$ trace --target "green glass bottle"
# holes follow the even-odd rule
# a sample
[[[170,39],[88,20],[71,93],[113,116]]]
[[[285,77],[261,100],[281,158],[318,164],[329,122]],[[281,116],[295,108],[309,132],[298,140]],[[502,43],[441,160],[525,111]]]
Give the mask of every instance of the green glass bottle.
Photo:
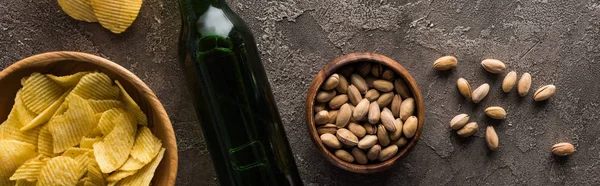
[[[220,185],[303,185],[301,181],[271,90],[252,35],[242,19],[232,11],[224,0],[179,0],[182,17],[182,26],[179,49],[180,61],[184,70],[204,136],[211,155]]]

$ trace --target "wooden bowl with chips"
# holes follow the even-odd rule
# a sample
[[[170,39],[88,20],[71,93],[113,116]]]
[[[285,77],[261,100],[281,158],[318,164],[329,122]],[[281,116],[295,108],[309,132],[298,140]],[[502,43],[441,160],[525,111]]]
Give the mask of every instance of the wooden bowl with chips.
[[[151,131],[162,143],[162,147],[165,148],[164,156],[156,169],[156,171],[150,185],[162,185],[171,186],[175,184],[178,166],[178,152],[176,144],[176,140],[171,122],[163,106],[154,93],[146,84],[135,75],[123,67],[109,60],[90,54],[75,52],[62,51],[60,52],[52,52],[35,55],[24,59],[13,64],[0,72],[0,87],[2,87],[0,93],[0,121],[5,121],[10,113],[13,106],[17,91],[22,88],[21,79],[36,72],[44,74],[51,74],[59,76],[73,74],[78,72],[91,71],[96,71],[104,73],[113,80],[120,82],[125,90],[147,116],[148,127]]]

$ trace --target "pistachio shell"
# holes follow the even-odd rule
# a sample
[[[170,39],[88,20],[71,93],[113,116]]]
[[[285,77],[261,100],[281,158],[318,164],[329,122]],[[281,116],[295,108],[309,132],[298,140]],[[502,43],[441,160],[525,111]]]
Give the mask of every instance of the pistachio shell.
[[[469,123],[468,123],[461,129],[457,131],[457,134],[462,137],[468,137],[472,135],[478,131],[478,124],[475,122],[471,122]]]
[[[342,147],[342,145],[335,135],[329,133],[325,133],[320,136],[320,138],[324,145],[330,148],[337,149],[338,149]]]
[[[378,79],[372,76],[367,76],[363,78],[365,79],[365,81],[367,84],[369,88],[374,88],[373,86],[373,82]]]
[[[365,153],[361,150],[357,148],[353,148],[351,152],[353,157],[356,162],[363,165],[368,163],[367,157]]]
[[[552,153],[555,155],[560,156],[567,156],[573,154],[575,151],[575,149],[573,145],[569,143],[563,142],[564,143],[560,143],[553,145],[552,149]]]
[[[378,91],[375,89],[371,89],[368,91],[367,92],[364,97],[371,102],[376,101],[379,97],[380,96],[379,91]]]
[[[384,70],[382,65],[380,64],[373,64],[373,66],[371,68],[371,74],[376,77],[381,77],[382,74]]]
[[[338,109],[344,104],[348,102],[348,96],[345,94],[341,94],[336,96],[329,101],[329,108],[332,109]]]
[[[368,134],[372,135],[376,134],[377,129],[376,129],[375,125],[370,124],[368,123],[364,123],[363,126],[365,128],[366,134]]]
[[[399,115],[400,113],[402,100],[400,96],[398,95],[394,95],[394,96],[391,103],[391,110],[394,117],[398,117],[401,115]]]
[[[413,116],[409,116],[404,123],[403,128],[403,133],[406,138],[412,138],[416,133],[418,126],[418,121],[417,117]]]
[[[385,129],[391,132],[395,132],[397,130],[396,128],[395,119],[391,111],[387,108],[383,108],[383,109],[381,113],[381,122]]]
[[[348,126],[348,130],[349,130],[356,136],[360,138],[365,136],[366,134],[366,130],[363,126],[356,123],[351,122]]]
[[[361,94],[359,90],[353,85],[349,85],[348,90],[348,98],[353,105],[356,105],[363,99]]]
[[[402,103],[400,109],[399,117],[403,120],[405,121],[409,116],[413,115],[415,108],[415,102],[413,98],[406,98]]]
[[[471,98],[471,89],[470,85],[467,80],[463,78],[459,78],[457,81],[457,86],[459,91],[461,95],[468,99]]]
[[[554,85],[548,85],[538,88],[534,94],[534,100],[537,101],[542,101],[547,99],[553,96],[555,92],[556,88]]]
[[[391,158],[397,153],[398,149],[399,148],[395,145],[393,144],[381,150],[380,154],[379,152],[378,160],[381,161],[385,161]]]
[[[344,150],[339,149],[334,152],[335,156],[339,158],[344,161],[349,162],[354,162],[354,159],[352,155],[351,154]]]
[[[350,120],[350,119],[352,115],[352,109],[350,105],[346,103],[347,104],[342,105],[342,106],[338,112],[337,115],[336,122],[336,126],[342,128],[346,126]]]
[[[389,81],[385,80],[375,80],[373,83],[373,87],[378,90],[382,92],[391,92],[393,89],[393,83]]]
[[[411,92],[406,83],[403,79],[399,78],[398,78],[394,80],[394,84],[395,92],[400,95],[400,96],[405,99],[411,96]]]
[[[379,142],[380,145],[386,147],[384,146],[388,146],[390,142],[389,136],[384,126],[382,125],[378,125],[377,135]]]
[[[378,141],[378,137],[375,135],[365,135],[358,143],[358,148],[363,149],[368,149],[375,145]]]
[[[331,90],[335,88],[339,85],[339,76],[338,74],[334,74],[327,78],[326,80],[323,84],[321,88],[324,90]]]
[[[401,138],[396,141],[393,143],[399,147],[404,147],[408,142],[408,140],[404,137],[399,137]]]
[[[361,94],[365,94],[368,90],[368,86],[365,80],[358,74],[352,74],[350,78],[350,80],[351,84],[355,85],[357,89],[358,89]]]
[[[490,88],[489,84],[485,83],[484,83],[473,91],[472,96],[472,100],[474,103],[478,103],[486,97],[488,93]]]
[[[377,102],[381,108],[385,107],[390,104],[393,98],[394,94],[393,92],[387,92],[389,93],[384,93],[380,95],[380,96],[377,100]]]
[[[318,112],[315,116],[314,120],[315,124],[319,125],[326,124],[329,120],[329,112],[325,110]]]
[[[395,72],[390,69],[385,69],[382,74],[381,76],[381,80],[382,79],[390,81],[394,78],[395,74]]]
[[[486,141],[489,149],[494,151],[498,149],[498,145],[499,141],[498,142],[498,137],[493,126],[487,126],[486,133]]]
[[[336,131],[336,136],[341,143],[351,146],[354,146],[358,144],[358,140],[357,136],[347,129],[343,128],[341,128]]]
[[[367,76],[371,70],[372,66],[372,64],[370,63],[364,62],[366,63],[362,63],[358,64],[357,69],[358,74],[359,74],[364,77],[365,76]]]
[[[481,62],[481,64],[484,69],[491,73],[498,74],[504,73],[506,71],[506,67],[504,63],[502,61],[495,59],[486,59]]]
[[[314,104],[314,112],[317,113],[326,109],[326,105],[328,104],[325,103],[318,102]]]
[[[370,103],[367,99],[362,99],[353,111],[353,118],[357,121],[363,121],[367,119],[367,114],[369,113],[369,109]]]
[[[328,90],[326,91],[319,91],[316,96],[316,100],[319,102],[327,102],[331,100],[332,98],[336,96],[336,91],[334,90]]]
[[[485,109],[485,114],[489,117],[495,119],[503,119],[505,118],[507,113],[506,112],[502,107],[494,106],[493,106]]]
[[[439,70],[448,70],[453,68],[456,67],[457,63],[457,59],[453,56],[443,56],[434,61],[433,66],[434,69]]]
[[[466,114],[463,113],[463,114],[456,115],[450,122],[450,125],[451,129],[456,130],[461,129],[468,121],[470,117]]]
[[[379,104],[376,102],[372,102],[369,107],[368,119],[369,123],[373,124],[377,124],[380,120],[381,115],[380,108]]]
[[[377,160],[382,149],[380,145],[377,144],[375,145],[368,150],[367,154],[367,158],[372,161]]]
[[[346,78],[342,75],[341,76],[340,74],[338,82],[339,81],[337,88],[336,86],[336,88],[337,92],[342,94],[346,94],[348,89],[348,82]]]
[[[335,123],[336,121],[338,110],[332,110],[328,111],[329,116],[327,124],[328,123]]]
[[[531,86],[532,80],[531,75],[528,73],[524,73],[521,77],[518,83],[517,88],[518,94],[522,97],[523,97],[528,94],[529,91]]]
[[[317,132],[320,136],[321,135],[326,133],[335,134],[338,128],[337,127],[335,124],[327,124],[317,127]]]
[[[350,75],[354,70],[354,66],[352,65],[347,65],[343,67],[338,71],[338,74],[340,74],[346,77],[350,77]]]
[[[503,81],[502,88],[502,90],[506,93],[510,92],[510,89],[511,91],[516,83],[517,75],[518,74],[514,71],[510,71],[505,77]]]
[[[392,132],[390,131],[388,135],[389,135],[390,140],[398,140],[402,135],[403,123],[400,118],[397,118],[394,123],[395,125],[396,131]]]

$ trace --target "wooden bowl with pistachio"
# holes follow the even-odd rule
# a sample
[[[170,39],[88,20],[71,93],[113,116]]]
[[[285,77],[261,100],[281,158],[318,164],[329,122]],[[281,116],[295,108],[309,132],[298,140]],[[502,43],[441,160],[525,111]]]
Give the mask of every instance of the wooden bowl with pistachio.
[[[397,62],[383,55],[372,53],[352,53],[338,58],[327,64],[316,76],[310,86],[306,97],[305,114],[308,132],[321,155],[334,165],[348,171],[359,173],[371,173],[383,171],[393,166],[398,159],[408,154],[416,144],[420,137],[423,129],[424,111],[422,96],[419,87],[410,73]]]

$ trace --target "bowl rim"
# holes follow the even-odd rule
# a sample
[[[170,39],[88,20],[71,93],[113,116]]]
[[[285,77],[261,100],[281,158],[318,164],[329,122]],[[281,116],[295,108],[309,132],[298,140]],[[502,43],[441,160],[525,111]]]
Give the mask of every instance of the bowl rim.
[[[167,113],[159,99],[149,87],[138,77],[129,70],[110,60],[91,54],[81,52],[69,51],[56,51],[52,52],[49,52],[37,54],[18,61],[10,65],[6,68],[0,71],[0,80],[4,79],[12,73],[21,69],[25,68],[51,64],[51,63],[61,61],[74,61],[93,64],[106,69],[130,81],[132,86],[136,88],[140,92],[140,96],[145,98],[150,106],[155,108],[153,114],[160,118],[168,118],[163,121],[166,132],[163,143],[165,149],[171,153],[165,154],[161,163],[165,161],[169,161],[169,171],[167,176],[160,185],[167,185],[171,186],[175,185],[178,168],[178,151],[176,143],[176,139],[172,125]]]
[[[313,142],[322,156],[332,164],[340,168],[351,172],[360,173],[373,173],[385,170],[393,166],[398,159],[407,155],[415,147],[421,136],[424,123],[424,107],[422,95],[416,81],[404,67],[394,60],[390,58],[380,54],[369,52],[355,52],[337,58],[325,65],[314,78],[308,89],[305,105],[305,118],[308,132]],[[369,62],[381,64],[390,69],[403,78],[410,89],[416,104],[416,116],[418,119],[418,127],[414,137],[409,142],[407,145],[400,149],[394,157],[380,163],[363,165],[359,164],[351,163],[342,160],[337,157],[325,147],[321,141],[314,123],[314,107],[317,91],[326,78],[336,72],[344,66],[360,62]]]

